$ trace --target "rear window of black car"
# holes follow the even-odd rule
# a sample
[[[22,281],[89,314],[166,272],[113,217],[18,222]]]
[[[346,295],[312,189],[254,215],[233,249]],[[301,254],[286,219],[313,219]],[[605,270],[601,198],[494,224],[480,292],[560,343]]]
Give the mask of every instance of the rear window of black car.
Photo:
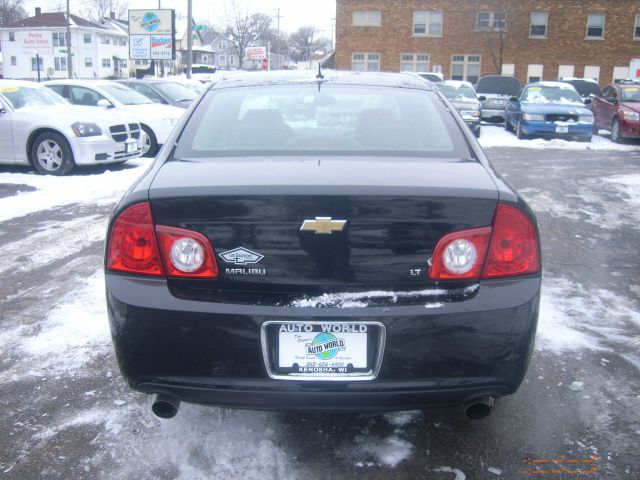
[[[518,81],[515,77],[497,76],[482,77],[479,82],[476,90],[478,94],[484,93],[485,94],[496,94],[514,96],[520,89],[520,85]]]
[[[591,95],[602,97],[602,92],[600,88],[596,82],[585,80],[572,80],[570,81],[564,81],[572,85],[580,95],[582,97],[588,97]]]
[[[175,154],[176,158],[199,158],[234,155],[254,156],[258,154],[293,155],[341,155],[386,154],[460,159],[470,157],[469,147],[458,126],[437,96],[432,92],[416,89],[366,86],[320,85],[312,83],[253,87],[223,88],[211,91],[195,111],[181,135]]]

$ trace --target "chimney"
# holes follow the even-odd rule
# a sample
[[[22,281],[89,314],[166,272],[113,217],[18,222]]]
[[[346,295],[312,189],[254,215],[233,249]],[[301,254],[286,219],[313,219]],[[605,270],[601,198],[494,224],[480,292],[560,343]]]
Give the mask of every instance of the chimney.
[[[39,7],[35,7],[35,15],[37,16],[41,15],[41,8]]]
[[[111,11],[110,14],[110,19],[114,20],[116,18],[115,16],[115,12],[113,11]]]

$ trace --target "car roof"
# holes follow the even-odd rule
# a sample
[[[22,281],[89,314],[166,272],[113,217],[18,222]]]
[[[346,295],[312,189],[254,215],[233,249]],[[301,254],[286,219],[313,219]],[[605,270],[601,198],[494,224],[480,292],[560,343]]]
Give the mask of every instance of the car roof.
[[[568,82],[554,81],[544,81],[540,82],[535,82],[529,83],[524,87],[537,86],[543,86],[557,88],[573,90],[575,91],[575,87]]]
[[[17,87],[36,87],[38,88],[42,86],[42,84],[33,81],[25,80],[0,79],[0,87],[8,88]]]
[[[62,79],[58,80],[53,80],[42,82],[46,85],[54,85],[58,84],[65,85],[71,85],[91,87],[98,87],[112,85],[121,85],[117,82],[106,80],[94,80],[72,79]]]
[[[446,81],[442,82],[444,85],[457,86],[455,87],[466,86],[473,88],[473,86],[470,82],[466,81],[450,80],[444,80]]]
[[[146,79],[148,78],[139,79],[132,78],[128,79],[120,79],[116,80],[116,82],[121,83],[125,82],[136,83],[146,84],[157,83],[165,83],[170,82],[177,83],[173,80],[168,78],[154,78]]]
[[[322,77],[318,79],[318,72],[314,70],[290,71],[282,70],[282,71],[238,73],[223,79],[215,85],[215,89],[226,88],[271,85],[289,85],[305,83],[314,83],[348,85],[383,86],[388,87],[411,88],[426,90],[433,90],[433,86],[422,79],[411,74],[397,73],[339,71],[329,70],[322,71]]]

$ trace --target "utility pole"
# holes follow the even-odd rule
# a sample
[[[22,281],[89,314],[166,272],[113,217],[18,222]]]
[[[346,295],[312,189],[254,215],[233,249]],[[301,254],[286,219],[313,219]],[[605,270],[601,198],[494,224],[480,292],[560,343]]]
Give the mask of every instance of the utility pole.
[[[161,75],[162,79],[165,75],[165,62],[164,60],[160,60],[160,65]],[[161,9],[161,0],[158,0],[158,9]]]
[[[276,58],[278,58],[278,64],[276,68],[281,69],[282,58],[279,54],[281,53],[280,44],[280,19],[285,17],[283,17],[280,13],[280,8],[277,9],[277,14],[275,17],[277,20],[277,30],[276,51]],[[270,67],[271,69],[271,64]]]
[[[70,0],[66,0],[66,42],[67,56],[67,66],[68,78],[71,79],[73,78],[72,60],[71,49],[71,44],[70,21]]]
[[[188,34],[187,43],[187,70],[186,75],[188,79],[191,79],[192,71],[192,61],[193,39],[193,35],[192,12],[192,0],[188,0],[188,14],[187,12],[188,20],[188,29],[187,36]]]

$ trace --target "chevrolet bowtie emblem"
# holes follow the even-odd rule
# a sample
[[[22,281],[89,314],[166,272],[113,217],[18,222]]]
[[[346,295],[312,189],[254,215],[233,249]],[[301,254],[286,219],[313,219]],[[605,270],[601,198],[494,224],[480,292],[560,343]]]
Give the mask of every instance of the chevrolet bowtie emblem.
[[[317,234],[331,234],[335,231],[342,231],[347,222],[346,220],[334,220],[330,217],[315,217],[315,220],[305,220],[302,225],[300,229],[302,231],[312,231]]]

